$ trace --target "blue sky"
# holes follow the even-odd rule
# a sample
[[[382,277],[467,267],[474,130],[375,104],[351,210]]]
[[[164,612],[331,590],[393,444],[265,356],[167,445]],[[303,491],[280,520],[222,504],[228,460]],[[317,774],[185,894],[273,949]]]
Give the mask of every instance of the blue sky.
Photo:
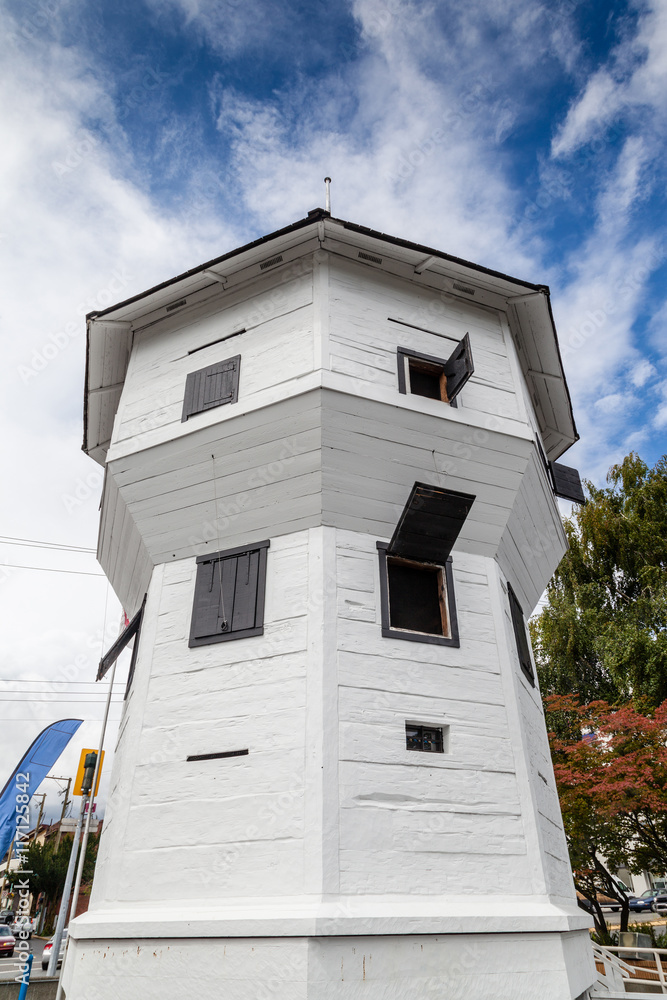
[[[0,315],[4,483],[0,534],[91,548],[95,545],[101,470],[80,452],[85,312],[109,304],[290,222],[323,203],[323,176],[332,175],[333,215],[441,249],[531,281],[549,284],[581,441],[563,459],[597,482],[632,448],[652,463],[666,451],[667,241],[665,230],[667,95],[667,0],[643,3],[537,2],[363,0],[268,3],[263,0],[137,0],[98,5],[74,0],[26,0],[0,5],[3,70],[0,251],[4,284]],[[16,691],[16,706],[0,701],[8,746],[30,741],[56,708],[39,700],[61,677],[63,690],[87,692],[100,649],[117,632],[119,610],[103,579],[78,574],[100,572],[91,553],[0,545],[1,691]],[[100,705],[86,702],[86,719],[101,716]],[[83,742],[97,739],[93,723],[82,729]],[[40,694],[24,700],[30,676]],[[38,571],[16,570],[16,563],[44,567]]]

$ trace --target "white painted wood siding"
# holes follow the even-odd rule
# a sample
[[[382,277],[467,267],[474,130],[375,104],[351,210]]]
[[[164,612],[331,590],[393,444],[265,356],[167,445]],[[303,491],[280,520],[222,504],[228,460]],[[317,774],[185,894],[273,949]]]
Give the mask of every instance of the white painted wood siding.
[[[500,416],[519,421],[525,420],[523,408],[517,397],[521,390],[510,367],[504,333],[497,311],[416,286],[404,280],[369,268],[336,259],[330,266],[329,292],[330,300],[329,363],[332,371],[349,375],[356,385],[350,391],[364,393],[364,386],[383,387],[398,394],[396,349],[402,347],[446,359],[466,333],[470,334],[475,371],[458,398],[459,407],[479,415]],[[416,325],[435,332],[413,329]],[[438,401],[431,401],[434,407],[438,408]],[[390,317],[403,323],[391,322]]]
[[[163,566],[147,604],[132,694],[122,721],[109,805],[112,820],[104,837],[104,875],[96,889],[93,903],[132,902],[170,898],[201,899],[272,894],[298,895],[304,891],[304,777],[308,579],[308,532],[272,540],[268,561],[264,635],[191,649],[188,642],[196,567],[193,559]],[[248,748],[248,756],[187,763],[186,756]]]
[[[301,262],[298,275],[291,271],[261,280],[233,293],[224,292],[195,310],[185,309],[154,326],[136,333],[120,405],[115,423],[110,458],[155,445],[173,438],[186,436],[195,428],[231,419],[246,408],[260,405],[265,397],[269,400],[291,394],[298,380],[313,370],[313,325],[312,262]],[[214,408],[181,423],[186,374],[241,353],[241,365],[238,402]],[[221,341],[244,328],[246,332]]]
[[[429,894],[479,892],[529,894],[533,891],[527,866],[520,804],[502,689],[486,574],[494,562],[464,553],[455,554],[453,568],[461,644],[460,649],[381,637],[380,628],[378,559],[374,537],[339,530],[337,540],[341,831],[340,836],[341,892]],[[405,744],[406,720],[449,726],[449,752],[438,755],[408,751]]]

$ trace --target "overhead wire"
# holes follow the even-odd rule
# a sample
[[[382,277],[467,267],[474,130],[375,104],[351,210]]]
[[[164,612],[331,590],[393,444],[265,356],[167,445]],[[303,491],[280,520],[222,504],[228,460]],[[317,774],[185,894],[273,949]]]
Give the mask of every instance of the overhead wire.
[[[17,537],[0,535],[0,544],[9,544],[18,546],[33,547],[52,549],[85,553],[95,553],[97,549],[88,547],[78,546],[46,541],[41,541],[34,539],[25,539]]]

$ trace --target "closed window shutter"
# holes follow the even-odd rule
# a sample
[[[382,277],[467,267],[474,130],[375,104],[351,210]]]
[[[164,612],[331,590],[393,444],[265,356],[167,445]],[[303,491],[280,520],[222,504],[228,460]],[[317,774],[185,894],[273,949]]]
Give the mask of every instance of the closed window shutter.
[[[236,549],[199,558],[198,564],[190,639],[190,646],[261,634],[263,629],[264,594],[266,570],[266,551],[270,543],[266,541],[249,550]]]
[[[447,381],[447,401],[452,402],[461,390],[474,371],[474,366],[470,344],[469,334],[466,334],[456,347],[444,365],[444,371]]]
[[[521,668],[529,681],[534,686],[535,680],[524,616],[523,611],[513,590],[508,582],[508,595],[509,599],[511,616],[514,632],[518,656]]]
[[[186,379],[182,420],[187,420],[189,416],[228,403],[236,402],[238,398],[238,391],[241,355],[234,357],[189,374]]]
[[[576,469],[556,463],[550,463],[549,466],[551,473],[554,493],[560,497],[581,504],[586,504],[586,500],[583,489],[579,473]]]

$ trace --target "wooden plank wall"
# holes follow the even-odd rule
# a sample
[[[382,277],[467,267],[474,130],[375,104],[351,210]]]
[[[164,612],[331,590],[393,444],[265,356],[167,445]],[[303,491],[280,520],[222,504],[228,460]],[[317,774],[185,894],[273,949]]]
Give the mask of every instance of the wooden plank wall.
[[[502,571],[513,587],[526,617],[530,617],[567,547],[566,540],[558,508],[539,452],[535,446],[532,453],[498,549],[498,561]]]
[[[148,446],[191,432],[193,420],[197,427],[232,419],[243,405],[253,405],[253,399],[268,389],[299,378],[313,369],[312,274],[301,261],[298,274],[292,270],[257,281],[239,291],[224,293],[193,311],[188,309],[136,335],[121,402],[114,427],[112,457]],[[219,407],[181,423],[186,374],[240,353],[242,357],[238,405]],[[247,332],[207,347],[203,346],[244,328]]]
[[[475,368],[474,374],[462,391],[459,400],[460,405],[481,414],[499,415],[519,420],[523,415],[517,401],[517,393],[507,356],[507,350],[498,314],[492,310],[481,308],[474,303],[439,294],[370,268],[352,264],[337,258],[330,269],[330,368],[362,382],[395,390],[398,386],[396,350],[399,346],[446,359],[458,341],[469,331]],[[408,325],[424,327],[435,332],[429,334]],[[405,325],[389,321],[389,317],[403,321]]]
[[[455,554],[453,566],[461,642],[460,649],[384,638],[380,635],[377,556],[374,538],[340,529],[337,533],[339,710],[340,738],[340,847],[341,891],[377,893],[531,893],[513,756],[508,731],[488,588],[489,560],[468,554]],[[449,725],[449,752],[441,755],[412,752],[405,748],[405,721]]]
[[[146,627],[153,630],[150,646],[136,666],[137,698],[130,711],[140,722],[139,731],[132,731],[114,774],[115,800],[110,805],[124,827],[115,829],[108,862],[114,869],[114,879],[105,883],[105,899],[122,902],[168,899],[215,899],[227,896],[298,895],[304,889],[304,756],[307,654],[308,531],[273,540],[269,552],[264,635],[192,649],[187,647],[195,577],[194,558],[162,566],[163,582]],[[248,756],[187,763],[186,756],[248,748]]]
[[[378,561],[374,535],[326,528],[335,562],[313,562],[322,529],[305,530],[273,539],[268,558],[265,635],[190,650],[187,644],[196,570],[193,558],[158,567],[128,711],[121,723],[121,751],[114,769],[111,808],[116,828],[104,851],[115,878],[103,882],[105,899],[124,902],[166,899],[214,899],[228,896],[297,895],[305,891],[306,842],[321,836],[321,829],[307,829],[304,816],[309,760],[317,761],[317,746],[306,737],[322,708],[314,679],[321,669],[334,669],[338,693],[323,722],[328,748],[338,746],[338,789],[323,788],[326,809],[339,815],[335,840],[322,849],[340,873],[340,893],[527,895],[541,891],[532,884],[522,814],[533,805],[519,794],[489,590],[490,574],[499,572],[493,559],[457,552],[453,565],[461,644],[459,649],[381,637]],[[556,806],[547,788],[539,811],[548,850],[553,854],[551,892],[568,896]],[[405,748],[405,721],[448,726],[448,752],[441,755],[412,753]],[[537,781],[547,776],[539,703],[522,705]],[[310,630],[321,630],[322,614],[334,624],[336,658],[310,662]],[[247,757],[187,763],[186,756],[248,748]]]

